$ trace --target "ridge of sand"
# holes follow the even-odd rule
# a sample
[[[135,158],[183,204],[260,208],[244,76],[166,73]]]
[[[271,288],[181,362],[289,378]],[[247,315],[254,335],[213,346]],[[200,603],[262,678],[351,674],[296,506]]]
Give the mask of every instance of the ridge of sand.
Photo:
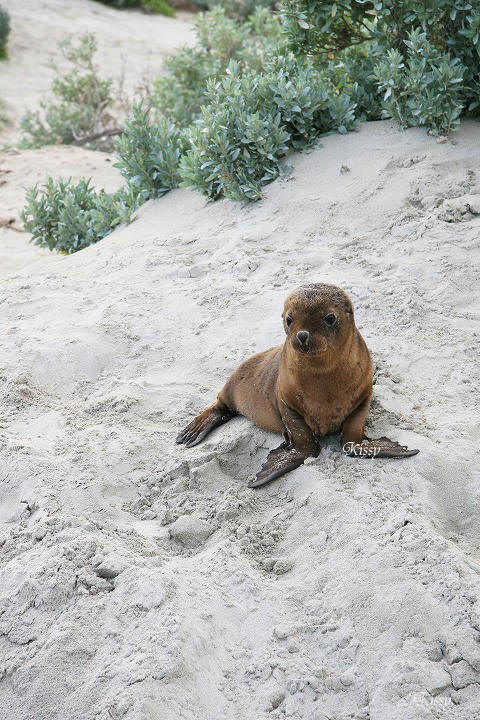
[[[180,189],[140,209],[137,219],[97,245],[68,258],[43,256],[32,272],[15,269],[4,279],[0,296],[0,708],[9,720],[66,718],[148,720],[262,720],[267,718],[303,720],[474,720],[480,716],[480,589],[478,440],[479,333],[480,131],[477,123],[463,122],[453,142],[440,144],[420,130],[398,131],[389,121],[362,125],[358,133],[328,137],[311,153],[294,157],[293,178],[267,186],[264,201],[246,208],[224,201],[208,205],[201,196]],[[326,440],[321,456],[257,493],[247,489],[245,481],[279,440],[242,419],[233,420],[192,451],[174,445],[175,432],[209,401],[241,358],[282,341],[280,314],[285,293],[307,280],[341,284],[355,301],[357,323],[372,352],[376,371],[370,435],[388,435],[422,451],[409,461],[357,460],[342,456],[337,437]]]

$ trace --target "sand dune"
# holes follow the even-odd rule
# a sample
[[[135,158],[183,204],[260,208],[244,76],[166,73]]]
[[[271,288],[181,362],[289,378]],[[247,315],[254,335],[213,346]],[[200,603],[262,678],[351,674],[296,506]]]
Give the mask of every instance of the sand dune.
[[[452,141],[439,143],[419,129],[400,132],[387,121],[365,124],[354,134],[327,137],[312,153],[294,157],[293,175],[266,188],[264,201],[246,208],[224,201],[208,205],[201,196],[180,189],[140,209],[136,220],[93,247],[65,259],[46,254],[23,271],[15,264],[2,283],[0,323],[0,709],[9,720],[67,718],[194,720],[288,718],[299,720],[468,720],[480,717],[480,600],[478,428],[480,130],[477,124],[465,121]],[[278,439],[236,418],[190,452],[173,442],[178,429],[209,401],[236,364],[251,353],[282,341],[280,310],[287,291],[308,280],[339,283],[354,299],[357,323],[372,352],[376,370],[370,435],[388,435],[422,451],[407,461],[359,460],[343,456],[336,436],[327,440],[320,457],[259,491],[247,490],[246,482]]]

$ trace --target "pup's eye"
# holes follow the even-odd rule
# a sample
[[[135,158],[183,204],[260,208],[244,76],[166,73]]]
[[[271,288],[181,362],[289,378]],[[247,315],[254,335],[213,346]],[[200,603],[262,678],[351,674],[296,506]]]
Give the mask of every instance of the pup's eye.
[[[329,326],[333,326],[336,323],[337,319],[335,314],[333,313],[328,313],[324,318],[325,323]]]
[[[287,315],[285,319],[285,320],[287,327],[290,327],[293,321],[293,318],[291,316]]]

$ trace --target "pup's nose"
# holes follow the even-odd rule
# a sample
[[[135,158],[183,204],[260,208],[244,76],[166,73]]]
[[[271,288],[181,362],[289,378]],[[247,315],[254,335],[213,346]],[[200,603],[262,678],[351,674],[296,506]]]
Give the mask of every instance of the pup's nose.
[[[307,331],[299,331],[297,334],[297,338],[302,345],[307,343],[309,338],[309,332]]]

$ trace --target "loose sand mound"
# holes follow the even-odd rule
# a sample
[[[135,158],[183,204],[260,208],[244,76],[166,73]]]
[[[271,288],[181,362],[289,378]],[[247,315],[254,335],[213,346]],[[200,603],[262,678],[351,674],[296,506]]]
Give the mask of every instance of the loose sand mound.
[[[440,144],[420,131],[399,132],[385,122],[363,125],[358,133],[324,138],[323,146],[294,160],[293,179],[268,186],[265,201],[245,208],[226,202],[207,204],[201,196],[180,190],[142,208],[135,222],[89,249],[69,258],[42,257],[33,270],[8,277],[1,290],[0,330],[0,716],[11,719],[252,720],[289,717],[298,720],[474,720],[480,717],[480,636],[479,479],[473,470],[479,439],[478,417],[480,132],[477,124],[464,122],[453,143]],[[241,358],[282,341],[280,314],[285,293],[305,281],[329,281],[345,287],[355,303],[357,323],[372,352],[376,369],[375,398],[369,428],[371,436],[387,435],[422,451],[406,461],[351,459],[342,455],[337,437],[326,440],[320,457],[259,491],[248,490],[245,482],[279,440],[242,419],[233,420],[192,451],[173,443],[177,430],[206,405]]]

